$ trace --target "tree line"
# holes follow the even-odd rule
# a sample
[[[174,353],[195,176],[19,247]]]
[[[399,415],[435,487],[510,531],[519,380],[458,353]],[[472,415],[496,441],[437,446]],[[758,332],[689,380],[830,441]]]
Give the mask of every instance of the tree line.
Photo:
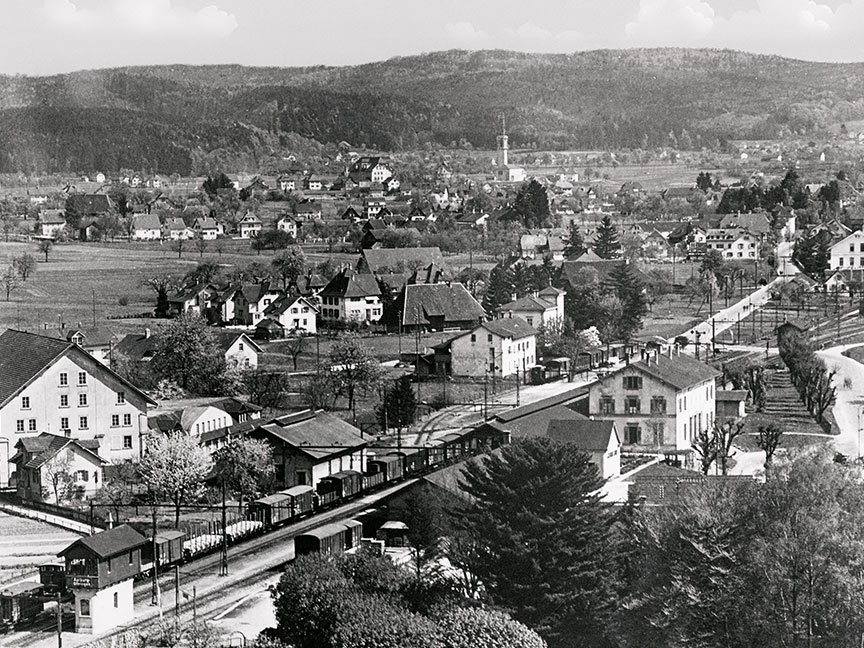
[[[828,369],[823,360],[817,356],[811,343],[804,333],[792,325],[787,324],[780,327],[777,334],[779,355],[788,369],[791,382],[798,392],[802,402],[818,423],[824,423],[824,414],[833,402],[836,394],[836,387],[832,384],[837,371]]]

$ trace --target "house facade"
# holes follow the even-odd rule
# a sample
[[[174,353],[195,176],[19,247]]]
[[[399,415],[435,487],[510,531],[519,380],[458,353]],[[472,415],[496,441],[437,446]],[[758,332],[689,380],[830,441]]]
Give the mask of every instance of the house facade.
[[[480,377],[488,375],[502,378],[518,374],[524,375],[527,370],[536,364],[536,331],[522,319],[515,317],[484,322],[474,329],[449,340],[450,366],[452,375]]]
[[[864,267],[864,232],[859,230],[850,234],[834,244],[830,248],[830,269],[834,270]]]
[[[149,397],[71,342],[8,329],[0,337],[0,376],[4,376],[0,395],[0,487],[10,485],[9,452],[21,438],[37,436],[45,432],[81,441],[98,441],[98,456],[110,461],[141,458],[142,438],[147,434],[147,410],[157,404]]]
[[[254,214],[250,212],[245,215],[238,223],[237,227],[240,238],[249,239],[257,236],[262,231],[263,225],[262,221]]]
[[[365,469],[367,443],[362,437],[360,430],[335,416],[321,411],[306,410],[274,419],[267,423],[259,426],[249,432],[249,437],[264,440],[271,445],[275,469],[274,479],[277,487],[282,489],[300,485],[316,487],[322,478],[340,472],[350,470],[362,473]]]
[[[321,308],[320,312],[322,320],[329,321],[345,320],[375,322],[381,318],[383,310],[381,299],[381,291],[375,278],[372,274],[356,272],[346,268],[336,275],[319,294],[321,302]]]
[[[550,286],[543,290],[512,301],[499,307],[497,311],[499,317],[507,318],[516,317],[523,319],[531,326],[537,328],[541,326],[548,328],[559,328],[564,320],[564,299],[566,292]]]
[[[670,353],[652,353],[643,360],[628,365],[607,375],[589,387],[589,414],[595,418],[614,420],[622,434],[622,441],[628,450],[684,455],[686,459],[691,453],[692,445],[700,431],[710,429],[715,420],[716,406],[715,379],[721,374],[711,367],[688,356],[677,355]]]
[[[10,461],[15,465],[17,495],[23,500],[40,501],[56,504],[71,499],[84,499],[94,496],[103,483],[103,466],[107,463],[92,446],[96,444],[42,432],[39,436],[20,439],[15,447],[16,453]]]
[[[287,295],[278,299],[265,309],[264,316],[278,321],[285,331],[295,331],[314,335],[317,331],[317,317],[318,309],[311,299],[298,295]]]

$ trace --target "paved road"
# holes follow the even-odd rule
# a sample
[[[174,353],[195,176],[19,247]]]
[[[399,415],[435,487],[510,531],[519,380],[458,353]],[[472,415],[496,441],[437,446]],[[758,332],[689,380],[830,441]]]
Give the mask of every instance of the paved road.
[[[839,452],[853,458],[860,457],[860,429],[862,409],[864,405],[864,365],[841,354],[845,351],[862,344],[853,344],[833,347],[819,351],[816,354],[824,360],[829,370],[836,369],[835,384],[837,391],[833,412],[840,433],[833,438],[833,446]]]

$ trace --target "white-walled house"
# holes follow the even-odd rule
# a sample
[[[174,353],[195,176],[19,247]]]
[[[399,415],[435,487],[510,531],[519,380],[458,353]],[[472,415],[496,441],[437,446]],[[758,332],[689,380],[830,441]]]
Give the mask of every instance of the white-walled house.
[[[830,247],[830,270],[856,268],[864,268],[864,232],[859,230],[850,234]]]
[[[544,326],[548,328],[557,328],[564,322],[564,299],[566,292],[550,286],[540,291],[520,298],[503,305],[497,309],[498,316],[503,318],[518,317],[525,320],[530,326],[537,327]]]
[[[526,371],[536,364],[536,330],[521,318],[514,317],[484,322],[474,329],[452,338],[447,344],[449,348],[451,374],[458,376],[482,377],[487,374],[491,376],[506,377],[517,374],[524,375]]]
[[[300,295],[286,295],[278,299],[265,309],[264,316],[278,321],[287,332],[296,331],[311,334],[315,334],[317,330],[317,319],[318,309],[312,301]]]
[[[320,313],[323,320],[333,321],[340,320],[368,321],[372,322],[380,320],[383,310],[381,299],[381,292],[377,281],[373,274],[361,273],[346,268],[336,275],[319,294],[321,305]]]
[[[47,433],[43,433],[35,437],[26,437],[19,440],[15,446],[16,452],[11,461],[15,466],[17,495],[22,499],[56,504],[74,498],[88,498],[94,496],[103,483],[103,466],[108,462],[98,454],[98,443],[82,441]]]
[[[196,235],[197,236],[204,240],[213,240],[217,239],[220,232],[220,227],[214,218],[207,216],[209,217],[198,217],[194,222],[192,228]]]
[[[257,284],[245,284],[233,295],[235,319],[238,323],[250,326],[255,326],[265,317],[264,313],[269,306],[282,296],[282,291],[268,281]]]
[[[759,237],[743,229],[711,229],[706,232],[706,245],[708,250],[718,250],[724,259],[735,260],[741,259],[748,260],[753,260],[759,257]]]
[[[157,404],[133,385],[100,363],[73,342],[9,329],[0,336],[0,487],[10,484],[9,463],[10,453],[20,439],[37,436],[45,432],[81,441],[99,441],[98,455],[109,462],[141,457],[142,437],[147,434],[147,409]]]
[[[218,331],[214,336],[218,346],[223,350],[227,364],[243,369],[254,369],[258,367],[259,355],[264,352],[259,345],[250,337],[243,332],[235,331]]]
[[[131,236],[132,240],[143,241],[147,240],[152,241],[159,241],[162,237],[162,227],[158,215],[154,214],[140,214],[133,217]]]
[[[263,225],[262,221],[253,213],[249,212],[239,221],[237,226],[240,238],[247,239],[255,237],[262,231]]]
[[[716,411],[715,379],[721,372],[689,356],[670,353],[652,353],[643,360],[629,364],[603,377],[589,387],[589,413],[592,417],[614,420],[622,434],[622,441],[628,450],[684,455],[685,459],[692,455],[692,445],[700,431],[710,429],[714,422]]]
[[[551,420],[548,425],[547,436],[554,440],[576,445],[591,457],[591,462],[596,466],[602,479],[608,479],[620,476],[621,466],[621,442],[614,420],[606,420],[578,419],[574,418],[564,420]]]
[[[278,230],[286,232],[296,239],[298,234],[298,226],[294,216],[289,215],[285,215],[278,220],[277,225]]]

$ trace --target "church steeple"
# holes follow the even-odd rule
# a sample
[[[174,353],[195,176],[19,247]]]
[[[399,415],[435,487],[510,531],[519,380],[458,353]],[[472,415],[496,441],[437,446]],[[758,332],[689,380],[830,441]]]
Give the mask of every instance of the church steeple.
[[[497,159],[499,166],[505,167],[509,165],[508,154],[509,149],[508,136],[506,132],[506,122],[504,113],[501,113],[502,130],[500,135],[497,136]]]

